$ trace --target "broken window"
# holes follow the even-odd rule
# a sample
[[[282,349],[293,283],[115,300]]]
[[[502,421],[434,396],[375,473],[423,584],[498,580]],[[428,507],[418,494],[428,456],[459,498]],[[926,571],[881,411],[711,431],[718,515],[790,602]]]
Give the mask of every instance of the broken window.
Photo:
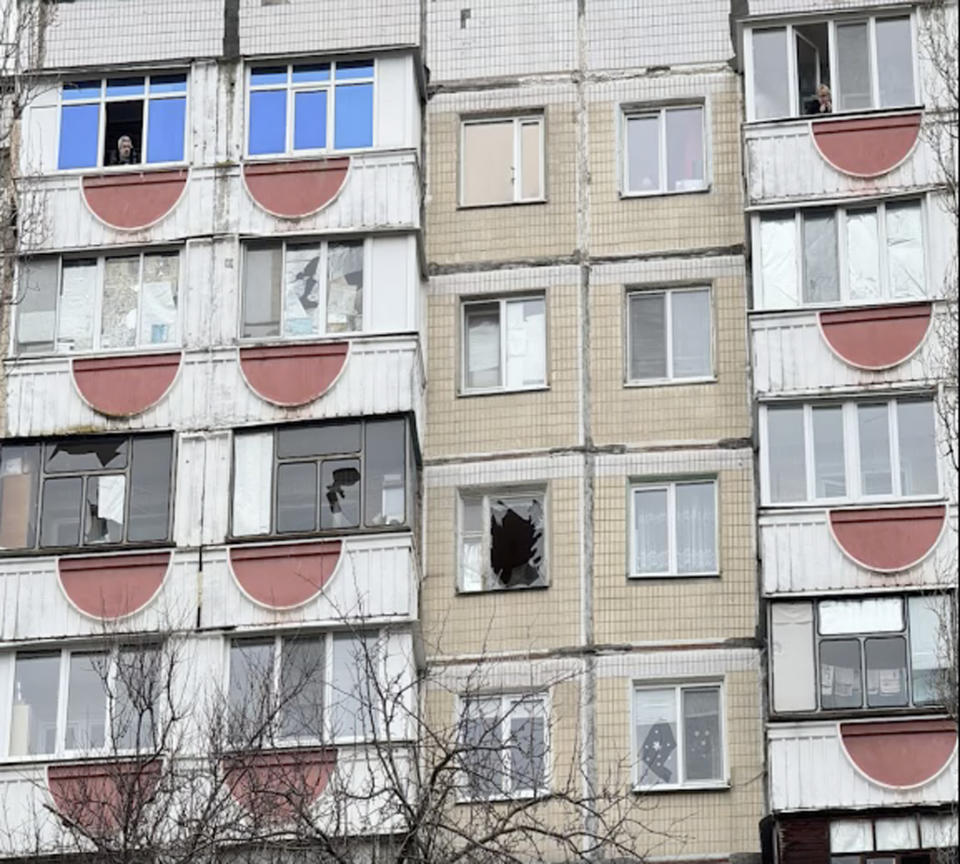
[[[249,72],[248,151],[250,155],[279,155],[310,151],[363,148],[373,146],[373,113],[374,63],[370,60],[334,62],[252,67]]]
[[[678,289],[667,291],[631,291],[627,297],[627,309],[628,376],[631,381],[674,380],[709,377],[712,373],[712,349],[710,295],[709,288],[697,289]]]
[[[638,485],[632,489],[633,516],[631,576],[713,574],[718,573],[716,519],[716,481],[708,480]]]
[[[464,206],[503,204],[542,200],[545,196],[543,178],[544,148],[542,115],[533,116],[463,121],[462,126],[460,203]]]
[[[186,74],[164,74],[150,76],[81,81],[64,84],[61,89],[59,169],[89,168],[101,166],[177,163],[184,161],[184,140],[186,109]]]
[[[698,191],[706,188],[704,109],[700,104],[647,110],[628,109],[624,113],[623,190],[625,194],[652,194],[670,192]]]
[[[250,338],[302,338],[311,336],[360,331],[363,327],[363,304],[365,243],[353,242],[296,244],[290,243],[251,243],[246,246],[244,258],[243,315],[242,336]]]
[[[372,528],[407,525],[408,455],[411,446],[404,419],[390,419],[286,426],[267,431],[239,432],[235,435],[234,466],[233,535],[312,533],[364,527]]]
[[[910,17],[873,16],[865,19],[793,23],[785,27],[754,29],[750,35],[748,118],[752,120],[901,107],[916,104],[913,68],[913,42]]]
[[[170,434],[126,437],[108,436],[23,445],[5,445],[0,450],[0,548],[14,549],[39,547],[46,548],[165,541],[169,536],[172,441]]]
[[[636,770],[635,784],[638,788],[712,785],[725,782],[725,770],[723,759],[723,729],[720,686],[695,685],[660,688],[636,687],[634,691],[634,707]]]
[[[178,295],[180,260],[178,251],[111,256],[96,259],[60,257],[34,259],[21,266],[21,277],[26,305],[17,312],[17,350],[22,353],[55,351],[66,353],[78,351],[171,345],[179,341],[178,312]]]
[[[543,386],[546,382],[546,355],[545,302],[543,297],[527,297],[463,303],[463,349],[464,391],[511,390]]]
[[[544,495],[540,492],[530,494],[518,492],[501,495],[465,492],[460,498],[460,527],[461,547],[460,590],[464,592],[535,587],[546,585]]]

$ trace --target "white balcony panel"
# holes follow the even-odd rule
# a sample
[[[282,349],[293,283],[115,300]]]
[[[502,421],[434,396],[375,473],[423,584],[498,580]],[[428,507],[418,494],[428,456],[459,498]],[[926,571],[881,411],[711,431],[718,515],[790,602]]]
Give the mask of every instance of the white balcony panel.
[[[769,596],[806,592],[815,592],[895,589],[899,587],[927,587],[956,584],[957,538],[957,508],[951,507],[948,514],[948,523],[934,551],[916,566],[897,573],[877,573],[860,567],[843,553],[831,535],[826,510],[798,510],[786,513],[764,513],[759,518],[759,540],[764,595]]]
[[[911,805],[935,805],[957,801],[957,752],[953,753],[947,767],[931,781],[911,789],[898,789],[881,786],[868,780],[855,769],[844,753],[836,722],[806,722],[787,726],[772,726],[767,729],[770,807],[775,812],[840,808],[893,807]]]
[[[80,397],[73,382],[69,357],[44,358],[35,360],[6,361],[6,437],[12,437],[106,431],[164,429],[195,430],[279,421],[317,419],[414,411],[419,420],[424,386],[424,374],[418,340],[412,336],[353,340],[343,371],[328,391],[317,400],[299,408],[281,408],[264,401],[249,388],[242,377],[235,347],[185,353],[179,372],[168,393],[154,406],[131,418],[110,418],[96,412]]]

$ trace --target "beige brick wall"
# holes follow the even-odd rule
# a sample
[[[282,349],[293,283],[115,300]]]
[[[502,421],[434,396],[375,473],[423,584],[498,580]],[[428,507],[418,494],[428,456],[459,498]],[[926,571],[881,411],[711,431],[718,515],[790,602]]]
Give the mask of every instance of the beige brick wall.
[[[427,459],[459,455],[528,450],[572,446],[579,442],[579,377],[577,348],[580,328],[578,271],[576,267],[548,268],[550,273],[512,270],[452,277],[434,277],[430,284],[427,317],[429,353],[428,358],[427,425],[424,452]],[[460,395],[463,356],[461,299],[510,296],[544,295],[547,327],[547,390],[489,395]]]
[[[655,76],[594,85],[588,88],[590,184],[590,255],[602,256],[723,247],[744,243],[744,228],[739,125],[741,112],[738,77],[731,71],[726,72]],[[706,109],[709,192],[639,197],[621,197],[620,167],[622,131],[620,127],[621,106],[704,98]]]
[[[650,445],[660,443],[705,442],[750,436],[751,426],[748,355],[745,316],[745,276],[741,259],[728,258],[705,261],[694,259],[663,264],[647,263],[595,269],[592,281],[591,302],[591,377],[592,435],[596,444],[620,443]],[[679,281],[712,286],[712,321],[715,382],[650,386],[625,386],[627,363],[625,344],[626,286],[668,286]]]

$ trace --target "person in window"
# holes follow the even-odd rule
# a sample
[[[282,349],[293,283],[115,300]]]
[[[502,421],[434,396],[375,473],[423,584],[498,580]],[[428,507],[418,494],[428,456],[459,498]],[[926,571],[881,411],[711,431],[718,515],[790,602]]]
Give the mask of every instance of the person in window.
[[[815,94],[804,100],[804,114],[809,115],[832,113],[832,96],[829,86],[825,84],[819,84]]]
[[[132,140],[129,135],[124,134],[118,138],[116,150],[111,151],[109,158],[109,164],[114,165],[139,164],[139,157],[134,148]]]

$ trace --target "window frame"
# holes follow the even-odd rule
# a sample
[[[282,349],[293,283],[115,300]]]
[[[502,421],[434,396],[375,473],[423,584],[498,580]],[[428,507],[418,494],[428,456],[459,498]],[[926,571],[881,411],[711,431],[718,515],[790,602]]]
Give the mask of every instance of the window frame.
[[[631,783],[633,792],[677,792],[701,790],[722,790],[730,787],[730,764],[728,750],[725,683],[723,679],[710,677],[703,679],[663,680],[632,680],[629,685],[629,712],[631,751]],[[714,780],[700,780],[653,784],[641,783],[641,745],[637,735],[638,707],[637,703],[639,694],[647,691],[674,690],[677,727],[677,774],[685,776],[686,768],[684,754],[683,725],[683,692],[690,690],[704,690],[715,689],[718,693],[718,716],[720,728],[720,756],[722,763],[722,777]]]
[[[346,154],[367,152],[376,149],[378,140],[377,83],[379,77],[377,56],[364,57],[340,57],[328,59],[299,58],[295,61],[261,59],[246,62],[244,68],[244,95],[243,160],[249,162],[293,159],[331,153]],[[358,63],[367,60],[373,68],[372,77],[347,78],[351,84],[372,84],[371,145],[364,147],[337,148],[335,144],[336,96],[336,63]],[[252,92],[281,91],[286,92],[285,109],[286,124],[283,150],[269,153],[250,153],[251,117],[250,108]],[[295,93],[299,91],[315,92],[322,89],[326,90],[326,146],[294,149],[295,119]],[[328,81],[293,82],[292,78],[294,66],[329,65]],[[255,68],[268,68],[286,66],[286,83],[252,85],[252,74]]]
[[[542,391],[550,389],[549,348],[549,319],[545,292],[534,292],[527,294],[487,296],[473,296],[461,299],[459,306],[460,340],[459,361],[460,371],[458,396],[471,396]],[[505,375],[507,356],[507,334],[506,309],[510,304],[528,302],[538,300],[543,303],[544,317],[544,381],[536,384],[512,386],[506,384]],[[467,382],[468,372],[466,358],[469,342],[468,338],[467,313],[470,307],[494,304],[498,304],[498,318],[500,341],[499,369],[501,384],[494,387],[470,387]]]
[[[56,118],[57,164],[55,172],[61,174],[86,174],[104,172],[140,172],[169,167],[188,166],[191,162],[192,143],[190,118],[191,106],[191,69],[182,67],[163,70],[154,70],[143,75],[113,76],[100,75],[100,96],[72,100],[63,98],[64,85],[86,80],[92,81],[97,79],[93,78],[64,82],[57,88]],[[123,77],[135,78],[142,77],[144,81],[144,93],[139,97],[144,104],[143,109],[141,152],[141,161],[135,164],[123,165],[105,165],[106,123],[106,105],[111,102],[131,102],[137,99],[129,95],[119,96],[106,96],[107,81]],[[60,168],[60,139],[64,106],[95,104],[99,106],[98,116],[97,163],[91,166],[67,168]],[[146,154],[149,131],[149,109],[151,100],[184,98],[183,159],[175,161],[146,162]],[[181,75],[185,77],[184,92],[161,93],[156,95],[150,95],[150,79],[155,76]]]
[[[649,387],[712,383],[717,381],[716,356],[716,341],[714,295],[713,284],[692,284],[656,286],[632,285],[626,287],[624,297],[624,364],[623,379],[625,387]],[[709,315],[707,325],[710,337],[709,352],[710,371],[704,375],[682,377],[673,375],[675,361],[673,347],[673,295],[683,293],[693,294],[707,292],[707,306]],[[631,376],[632,359],[631,300],[638,295],[649,296],[664,295],[665,339],[665,356],[666,376],[655,378],[635,378]]]
[[[800,207],[793,210],[772,209],[754,212],[751,222],[752,245],[754,250],[752,270],[753,285],[753,311],[766,312],[785,310],[813,310],[921,302],[936,299],[936,292],[931,284],[930,271],[934,261],[930,246],[932,242],[927,195],[918,197],[895,198],[849,202],[837,206],[815,207]],[[924,291],[923,297],[899,297],[893,294],[887,228],[887,207],[906,204],[919,204]],[[829,212],[834,221],[837,256],[839,300],[807,304],[803,300],[805,269],[804,264],[803,225],[805,215]],[[794,225],[794,270],[799,302],[794,306],[768,305],[763,280],[762,239],[762,224],[765,217],[771,221],[775,218],[785,221],[792,212]],[[880,292],[878,297],[871,299],[850,299],[849,256],[846,227],[848,213],[871,209],[876,210],[877,220],[878,267]],[[757,303],[757,297],[764,299],[763,306]]]
[[[933,395],[924,394],[913,398],[908,394],[894,395],[879,393],[874,397],[839,400],[766,402],[759,405],[759,434],[761,485],[761,506],[766,508],[821,507],[834,508],[850,504],[908,501],[938,501],[944,498],[944,473],[939,449],[934,446],[934,462],[937,478],[936,492],[904,495],[901,490],[901,471],[898,405],[914,402],[930,403],[933,416],[933,427],[935,439],[940,433]],[[787,501],[773,501],[771,495],[770,448],[768,413],[770,408],[803,408],[803,420],[806,498]],[[840,407],[842,414],[845,495],[834,497],[817,497],[809,493],[816,491],[813,426],[813,409]],[[887,405],[887,425],[891,479],[891,493],[866,494],[862,492],[858,411],[858,406]]]
[[[456,506],[455,559],[457,563],[456,576],[456,594],[470,596],[547,589],[550,585],[550,515],[549,486],[545,484],[527,484],[527,485],[495,487],[461,487],[456,490]],[[490,503],[493,498],[505,500],[539,498],[543,515],[542,543],[543,557],[541,568],[541,581],[537,584],[522,586],[492,585],[489,562],[492,546],[490,528]],[[484,587],[474,591],[464,587],[464,543],[466,532],[464,528],[464,515],[465,499],[475,500],[481,499],[483,531],[481,540],[487,567],[483,573]]]
[[[369,319],[373,293],[372,276],[373,267],[372,236],[348,237],[326,236],[322,238],[276,236],[268,238],[247,238],[241,242],[240,269],[240,289],[237,330],[238,338],[242,344],[271,344],[312,341],[339,340],[360,336],[368,332],[365,322]],[[279,245],[281,252],[281,267],[279,334],[271,336],[244,336],[247,255],[251,245],[263,248],[274,248]],[[323,311],[322,315],[318,312],[318,332],[313,334],[299,334],[285,335],[286,308],[285,304],[287,249],[289,245],[298,246],[320,246],[318,270],[323,276],[318,291],[319,308]],[[361,330],[326,332],[329,279],[328,255],[330,245],[348,245],[352,243],[362,244],[363,268],[363,279],[361,289]]]
[[[795,19],[784,22],[775,20],[754,22],[744,29],[743,42],[744,54],[746,123],[777,123],[789,120],[808,120],[824,119],[835,116],[851,116],[871,112],[893,112],[923,106],[923,91],[920,73],[916,13],[913,8],[875,12],[853,11],[849,15],[824,16],[807,20]],[[876,24],[878,20],[908,18],[910,29],[914,101],[908,105],[880,107],[877,59]],[[834,107],[832,112],[824,115],[802,115],[799,110],[799,100],[795,34],[794,27],[803,24],[826,24],[828,29],[828,60],[831,76],[831,100]],[[753,32],[764,30],[784,30],[787,45],[786,72],[790,113],[762,118],[756,117],[756,97],[754,91]],[[871,107],[842,111],[837,108],[842,94],[837,87],[838,67],[836,28],[840,25],[867,24],[869,74],[871,93]]]
[[[458,729],[457,745],[466,751],[466,745],[461,736],[466,730],[466,713],[471,703],[499,703],[497,716],[500,720],[498,727],[503,769],[503,782],[499,793],[485,796],[471,794],[468,774],[461,760],[458,769],[460,791],[458,797],[460,803],[488,801],[534,800],[550,796],[553,784],[551,729],[552,702],[549,690],[505,691],[456,694],[454,723]],[[544,733],[543,789],[505,789],[509,782],[512,786],[512,768],[511,749],[504,731],[516,708],[522,704],[539,705],[540,717],[543,721]],[[531,712],[528,716],[533,717],[538,716]]]
[[[56,259],[57,271],[53,338],[54,350],[24,352],[19,350],[20,306],[15,311],[9,339],[8,356],[23,359],[55,356],[60,357],[132,353],[163,353],[183,345],[183,298],[185,282],[185,258],[183,246],[162,246],[107,252],[90,249],[91,254],[78,253],[33,256],[33,261]],[[139,255],[139,279],[135,345],[119,347],[102,347],[103,307],[106,261],[112,259],[131,258]],[[177,256],[176,340],[160,343],[140,343],[140,337],[143,311],[144,257],[149,256],[173,255]],[[76,350],[63,350],[58,348],[64,263],[95,259],[97,272],[94,298],[92,347]],[[16,284],[19,285],[27,259],[17,259]]]
[[[694,194],[708,192],[712,188],[710,117],[706,98],[699,100],[671,102],[666,104],[638,105],[625,104],[619,107],[619,120],[618,124],[620,144],[619,173],[619,194],[622,199]],[[689,109],[701,109],[701,153],[703,168],[703,179],[698,187],[686,189],[666,189],[669,174],[667,128],[666,116],[668,112]],[[629,185],[630,169],[628,125],[631,119],[654,118],[658,119],[658,184],[656,189],[646,190],[630,190]]]
[[[476,116],[459,116],[459,149],[457,191],[457,209],[472,209],[543,203],[547,202],[546,183],[546,137],[545,133],[546,117],[544,111],[533,110],[514,114],[500,114]],[[466,130],[467,126],[498,124],[496,123],[513,123],[513,163],[511,167],[513,194],[512,199],[508,200],[477,203],[467,203],[464,199],[464,170],[466,166]],[[522,129],[523,125],[537,125],[539,132],[539,195],[534,197],[523,197],[522,150]]]
[[[627,578],[631,580],[720,577],[721,571],[719,479],[715,476],[661,479],[652,478],[628,482],[628,559]],[[702,485],[709,482],[713,487],[714,529],[714,553],[716,568],[712,571],[680,572],[677,568],[677,533],[676,490],[678,486],[691,485]],[[667,491],[667,536],[668,570],[644,572],[636,569],[638,549],[636,525],[636,500],[638,491]]]

